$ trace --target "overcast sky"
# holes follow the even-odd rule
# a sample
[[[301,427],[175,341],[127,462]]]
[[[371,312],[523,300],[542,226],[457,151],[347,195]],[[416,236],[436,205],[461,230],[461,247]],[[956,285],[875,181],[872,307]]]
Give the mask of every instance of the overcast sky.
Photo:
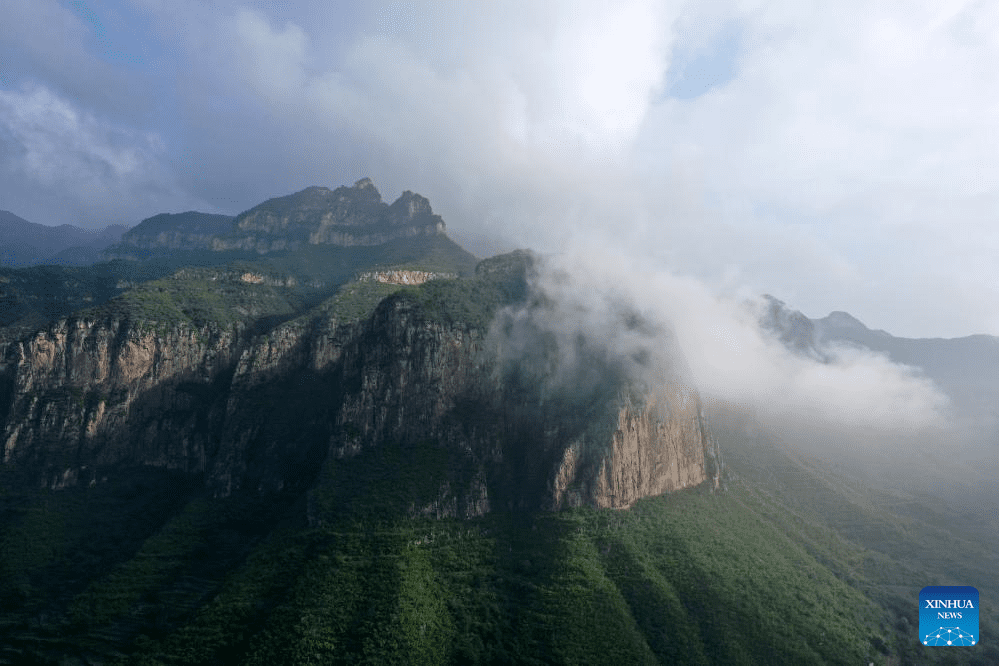
[[[614,256],[636,256],[727,296],[768,292],[814,317],[845,309],[872,327],[917,337],[999,332],[999,4],[992,2],[621,2],[463,3],[116,1],[5,0],[0,28],[0,207],[40,224],[130,225],[159,212],[194,210],[235,214],[263,200],[316,184],[336,187],[369,175],[389,201],[407,188],[424,194],[452,229],[498,237],[512,244],[555,252],[579,242],[616,248]]]

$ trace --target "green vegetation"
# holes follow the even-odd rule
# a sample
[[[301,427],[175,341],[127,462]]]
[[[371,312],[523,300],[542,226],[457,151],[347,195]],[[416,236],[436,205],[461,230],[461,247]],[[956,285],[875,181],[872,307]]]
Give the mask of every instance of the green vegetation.
[[[75,623],[102,627],[127,614],[143,595],[156,591],[166,582],[175,577],[177,572],[206,540],[206,530],[211,527],[208,504],[204,499],[191,503],[169,521],[155,534],[146,540],[132,558],[89,586],[86,591],[75,599],[70,610],[70,616]]]
[[[951,663],[986,664],[999,663],[999,609],[994,602],[999,596],[999,553],[995,533],[987,527],[987,521],[930,495],[919,496],[872,487],[801,456],[785,446],[779,446],[764,439],[750,439],[715,425],[727,462],[738,471],[742,485],[755,491],[761,516],[780,527],[823,566],[876,604],[882,612],[878,647],[906,663],[923,664]],[[920,589],[927,585],[975,585],[982,595],[980,646],[959,653],[923,648],[915,639],[919,624],[917,602]]]
[[[628,511],[581,509],[555,514],[498,512],[470,521],[414,518],[442,495],[447,484],[466,485],[474,468],[463,452],[429,442],[407,445],[385,442],[344,459],[317,459],[302,486],[269,496],[206,497],[202,478],[154,469],[112,470],[111,477],[52,493],[0,469],[0,662],[50,663],[68,659],[127,664],[461,664],[494,663],[554,664],[615,663],[765,664],[948,663],[999,664],[998,569],[995,539],[970,519],[928,499],[867,488],[778,448],[722,431],[722,451],[735,474],[726,493],[712,494],[700,489],[642,501]],[[263,333],[283,321],[299,327],[327,317],[339,322],[364,321],[381,306],[409,303],[430,320],[485,330],[501,307],[525,298],[531,255],[517,252],[481,262],[472,274],[473,259],[444,236],[398,240],[373,248],[309,247],[262,257],[226,255],[226,268],[119,262],[85,270],[52,267],[0,272],[0,297],[21,324],[90,305],[89,317],[116,317],[160,327],[246,324]],[[915,640],[917,591],[925,584],[973,583],[982,591],[982,643],[972,651],[925,650]],[[294,404],[267,424],[279,433],[323,390],[337,390],[324,378],[298,376],[262,388],[261,400],[293,398]],[[410,287],[355,280],[358,271],[394,269],[457,273],[463,276]],[[98,390],[67,388],[46,395],[87,408],[121,399]],[[245,271],[266,278],[260,283],[239,279]],[[338,425],[349,442],[352,425]],[[51,308],[36,306],[48,292]]]
[[[391,268],[471,275],[478,260],[444,235],[433,235],[393,240],[378,246],[346,247],[306,244],[297,249],[260,255],[246,251],[213,252],[206,250],[134,250],[143,256],[142,261],[119,259],[84,267],[40,266],[17,269],[0,267],[0,328],[4,336],[25,334],[51,321],[88,307],[88,312],[143,319],[160,324],[248,321],[259,316],[289,318],[292,309],[298,313],[328,297],[362,271]],[[292,281],[294,287],[270,287],[281,292],[268,294],[264,285],[246,285],[248,289],[236,289],[231,282],[210,284],[210,273],[244,271]],[[187,274],[183,279],[168,277],[177,273]]]
[[[377,246],[342,247],[333,245],[304,245],[295,250],[273,252],[243,264],[257,271],[263,270],[279,274],[293,276],[304,290],[312,289],[326,292],[353,279],[357,273],[370,270],[399,269],[420,270],[468,275],[472,274],[478,260],[444,235],[435,235],[392,240]]]
[[[238,271],[219,271],[215,269],[184,269],[169,277],[143,283],[127,291],[100,307],[84,312],[83,316],[98,318],[114,318],[172,326],[183,323],[199,326],[212,325],[228,326],[238,322],[249,323],[264,317],[291,317],[300,307],[299,300],[291,289],[241,281]]]
[[[147,641],[127,663],[335,663],[744,663],[749,664],[858,663],[865,659],[885,663],[877,652],[879,608],[816,562],[797,544],[756,513],[752,492],[719,497],[697,491],[643,501],[629,513],[586,510],[529,516],[495,515],[469,522],[406,520],[390,525],[344,524],[290,533],[275,533],[226,582],[218,596],[193,616],[187,625],[158,641]]]
[[[493,514],[467,521],[407,517],[415,507],[436,497],[444,481],[466,478],[461,458],[430,441],[412,447],[385,445],[342,460],[329,460],[307,497],[210,499],[197,495],[196,485],[150,476],[128,488],[102,484],[63,492],[0,493],[8,519],[0,535],[5,598],[15,602],[0,614],[0,626],[13,627],[21,653],[43,660],[57,654],[123,655],[120,664],[330,664],[379,663],[452,664],[496,663],[889,664],[889,654],[903,657],[903,663],[994,663],[996,614],[991,595],[996,582],[975,559],[951,556],[949,570],[968,573],[983,592],[982,649],[953,652],[921,648],[915,641],[915,596],[922,585],[941,581],[909,552],[934,525],[898,516],[872,492],[826,493],[835,478],[791,459],[777,449],[729,442],[729,463],[738,473],[726,492],[715,494],[699,489],[643,500],[627,511],[580,509],[559,513]],[[891,530],[897,542],[890,551],[876,550],[843,535],[873,520],[849,506],[879,512],[879,530]],[[41,638],[30,619],[46,611],[59,642]],[[110,536],[90,544],[90,529]],[[313,526],[301,523],[307,505]]]
[[[0,474],[0,581],[0,607],[15,616],[68,611],[68,601],[88,584],[89,577],[130,560],[144,541],[158,530],[161,524],[180,508],[197,482],[183,475],[149,470],[134,470],[116,484],[99,483],[90,488],[85,481],[79,486],[60,491],[39,490],[8,471]]]
[[[416,287],[411,287],[400,290],[396,298],[406,299],[419,306],[428,317],[445,323],[462,325],[474,328],[487,329],[499,307],[525,298],[527,290],[526,275],[531,263],[531,254],[516,252],[482,261],[479,265],[474,277],[461,279],[435,280]]]
[[[341,287],[338,293],[324,304],[322,311],[332,317],[338,322],[359,321],[369,318],[380,302],[390,295],[402,289],[399,285],[381,283],[374,281],[353,281]]]
[[[29,326],[62,316],[74,310],[107,300],[120,291],[116,287],[118,279],[109,265],[103,264],[90,267],[42,266],[17,269],[0,267],[0,327],[15,326]]]

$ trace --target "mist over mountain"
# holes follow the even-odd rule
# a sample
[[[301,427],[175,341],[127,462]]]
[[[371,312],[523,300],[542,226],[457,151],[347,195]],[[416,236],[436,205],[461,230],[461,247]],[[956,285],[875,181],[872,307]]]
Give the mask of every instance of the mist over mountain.
[[[950,399],[955,418],[999,419],[999,337],[981,334],[955,338],[912,338],[896,337],[883,330],[872,330],[848,313],[837,310],[820,319],[811,319],[772,296],[765,295],[766,310],[761,318],[761,325],[794,352],[825,362],[830,362],[830,355],[835,349],[856,348],[882,354],[894,363],[916,368],[943,390]]]
[[[834,365],[858,357],[867,358],[872,365],[888,363],[907,372],[913,381],[929,385],[947,400],[939,405],[935,417],[919,429],[898,432],[886,427],[878,432],[826,426],[827,435],[819,435],[813,422],[782,424],[808,449],[827,458],[834,458],[870,479],[890,480],[898,486],[933,488],[951,501],[987,515],[995,510],[999,497],[993,481],[999,469],[999,338],[987,335],[974,335],[951,339],[935,338],[919,339],[896,337],[883,330],[872,330],[847,312],[835,311],[820,319],[811,319],[768,294],[757,311],[761,327],[792,354],[825,365]]]

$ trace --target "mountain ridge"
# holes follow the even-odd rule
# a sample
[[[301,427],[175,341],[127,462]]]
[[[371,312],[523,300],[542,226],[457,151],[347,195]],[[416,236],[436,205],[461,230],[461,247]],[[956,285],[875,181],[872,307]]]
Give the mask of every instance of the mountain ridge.
[[[765,306],[759,320],[762,328],[768,331],[790,351],[824,363],[831,362],[837,346],[851,347],[886,356],[892,362],[916,369],[940,388],[950,400],[952,415],[962,427],[971,428],[986,444],[999,445],[999,337],[985,334],[976,334],[954,338],[914,338],[896,337],[885,331],[870,329],[858,319],[843,311],[835,311],[823,318],[811,319],[772,296],[764,296]]]
[[[122,242],[108,249],[106,256],[136,258],[136,251],[144,251],[143,257],[175,250],[221,252],[244,251],[260,255],[287,250],[296,250],[305,245],[376,246],[395,239],[425,235],[444,235],[446,226],[440,216],[434,214],[428,200],[408,190],[404,192],[391,204],[386,204],[370,178],[362,178],[350,187],[342,186],[333,190],[320,186],[311,186],[291,194],[271,198],[232,217],[191,211],[175,215],[163,214],[146,219],[123,236]]]
[[[47,263],[66,265],[84,265],[98,260],[102,250],[116,242],[127,229],[122,225],[110,225],[100,229],[87,229],[70,225],[49,226],[30,222],[8,211],[0,210],[0,265],[11,267],[24,267]]]
[[[638,346],[622,357],[603,338],[574,331],[537,278],[543,257],[522,250],[478,262],[445,235],[426,201],[411,192],[386,205],[371,183],[345,188],[307,188],[242,218],[253,241],[245,249],[172,248],[74,273],[53,266],[0,273],[26,295],[63,285],[51,310],[0,339],[0,663],[565,663],[899,663],[939,662],[914,642],[915,603],[906,601],[911,589],[957,577],[949,550],[921,569],[908,560],[915,528],[932,538],[920,553],[956,535],[975,562],[959,574],[981,576],[995,559],[989,541],[947,512],[901,497],[898,516],[855,524],[869,495],[809,469],[776,443],[763,445],[740,417],[702,404],[674,336],[651,325],[624,303],[613,309],[617,328],[656,347],[654,360]],[[816,324],[772,298],[767,313],[807,355],[815,342]],[[325,241],[371,229],[406,232],[380,244],[343,246]],[[993,609],[985,602],[980,665],[995,661]],[[183,215],[158,219],[153,236],[184,224]],[[337,207],[337,192],[358,197],[324,222]],[[203,231],[206,218],[192,217],[185,233]],[[224,234],[237,223],[218,217]],[[739,472],[729,474],[728,451]]]

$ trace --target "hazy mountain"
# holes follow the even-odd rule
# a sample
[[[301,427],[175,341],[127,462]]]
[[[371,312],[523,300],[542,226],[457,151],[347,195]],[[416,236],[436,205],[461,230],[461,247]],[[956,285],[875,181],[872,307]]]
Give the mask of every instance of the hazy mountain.
[[[22,267],[46,263],[68,265],[86,265],[99,260],[103,249],[118,241],[127,229],[121,225],[112,225],[100,230],[91,230],[69,225],[62,225],[54,227],[29,222],[7,211],[0,210],[0,266],[11,267]]]
[[[211,239],[232,229],[234,218],[230,216],[189,211],[177,214],[164,213],[145,219],[122,235],[120,244],[111,249],[110,254],[121,255],[136,250],[156,248],[174,250],[180,249],[187,250],[207,248],[211,247]]]
[[[797,354],[820,361],[828,361],[827,357],[821,348],[814,322],[800,312],[787,307],[785,303],[766,293],[763,297],[764,308],[760,316],[760,325],[766,330],[775,335],[785,347]]]
[[[882,330],[872,330],[847,312],[836,311],[820,319],[811,319],[772,296],[765,295],[761,324],[793,352],[819,360],[827,360],[832,348],[839,345],[853,346],[884,354],[894,362],[917,368],[936,383],[951,399],[957,416],[963,418],[986,418],[993,421],[999,417],[999,338],[987,335],[973,335],[957,338],[907,338],[894,336]]]
[[[895,362],[919,368],[951,397],[959,413],[964,416],[983,414],[999,416],[999,337],[979,334],[956,338],[912,338],[896,337],[882,330],[872,330],[847,313],[836,311],[823,318],[814,320],[816,339],[819,344],[847,344],[859,346],[885,354]]]
[[[359,270],[377,266],[404,266],[409,268],[441,270],[459,275],[471,274],[478,260],[447,237],[443,221],[433,212],[427,199],[406,191],[392,206],[383,202],[371,181],[365,178],[353,187],[328,188],[312,187],[295,194],[269,200],[235,217],[193,211],[152,216],[121,235],[120,242],[99,251],[94,248],[67,248],[61,252],[67,262],[95,258],[99,254],[111,260],[86,268],[53,267],[28,271],[0,268],[0,326],[34,327],[83,307],[95,306],[141,282],[167,275],[183,266],[214,266],[243,261],[254,262],[256,269],[279,274],[297,281],[299,295],[310,303],[329,295],[337,286],[353,278]]]

